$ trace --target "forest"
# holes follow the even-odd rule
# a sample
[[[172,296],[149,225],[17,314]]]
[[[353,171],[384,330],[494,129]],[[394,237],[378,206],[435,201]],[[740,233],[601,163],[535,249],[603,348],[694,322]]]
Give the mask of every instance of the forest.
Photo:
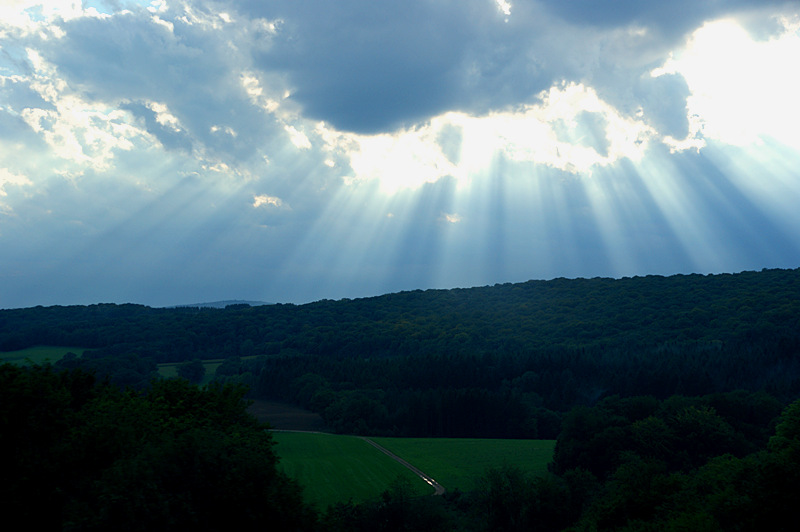
[[[7,364],[0,365],[0,443],[5,459],[0,487],[0,508],[18,523],[36,530],[247,530],[270,522],[275,530],[311,530],[316,516],[304,502],[300,488],[278,470],[270,433],[246,412],[243,387],[213,386],[201,389],[183,379],[155,380],[144,390],[136,391],[96,380],[92,373],[81,370],[57,371],[48,366],[20,367]]]
[[[739,390],[764,391],[786,404],[800,396],[800,269],[713,275],[652,276],[618,279],[560,279],[466,289],[414,291],[356,300],[324,301],[303,305],[231,306],[224,308],[159,308],[109,304],[0,310],[0,352],[40,345],[81,346],[80,350],[56,364],[61,368],[87,367],[123,386],[143,387],[151,380],[157,363],[225,359],[215,373],[218,381],[248,386],[250,397],[279,400],[303,406],[321,414],[332,431],[375,435],[534,438],[557,438],[564,414],[577,405],[591,406],[604,397],[650,395],[662,400],[676,394],[694,396]]]
[[[259,472],[273,484],[256,484],[262,496],[284,500],[300,521],[287,521],[287,529],[360,530],[534,530],[757,530],[769,518],[774,530],[789,529],[791,503],[800,492],[800,269],[713,275],[652,276],[618,279],[559,279],[465,289],[414,291],[356,300],[324,301],[303,305],[231,306],[224,308],[163,308],[109,304],[0,310],[0,352],[40,345],[76,346],[76,351],[50,366],[21,369],[2,365],[2,447],[21,454],[3,495],[36,519],[33,485],[43,481],[71,524],[83,518],[115,519],[136,509],[117,505],[121,490],[145,489],[141,504],[150,504],[146,486],[163,488],[188,507],[209,495],[169,485],[155,466],[177,460],[172,438],[187,444],[196,463],[247,460],[262,452],[271,457],[269,440],[259,441],[257,423],[242,413],[247,398],[268,398],[300,405],[319,413],[332,432],[394,436],[523,438],[558,439],[550,476],[529,478],[512,468],[487,472],[483,489],[471,494],[450,494],[440,502],[409,500],[400,492],[387,492],[380,502],[308,510],[290,482],[270,469]],[[186,376],[197,379],[198,360],[221,360],[212,387],[155,379],[157,363],[181,362]],[[92,436],[99,430],[117,434],[119,419],[143,432],[135,444],[123,430],[112,450]],[[224,451],[231,432],[247,441],[250,457]],[[226,502],[239,513],[262,523],[265,515],[247,514],[246,502]],[[213,469],[192,485],[222,484]],[[77,470],[93,473],[67,489],[64,484]],[[184,523],[212,519],[185,510]],[[203,403],[194,413],[168,406]],[[222,408],[226,421],[204,419]],[[165,423],[169,421],[166,433],[145,428]],[[77,448],[98,449],[83,455]],[[75,501],[63,493],[81,494]]]

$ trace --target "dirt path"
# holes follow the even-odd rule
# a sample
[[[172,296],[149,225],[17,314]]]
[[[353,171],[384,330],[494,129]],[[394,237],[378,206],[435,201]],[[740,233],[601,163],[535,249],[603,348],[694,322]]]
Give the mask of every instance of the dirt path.
[[[432,478],[417,468],[387,449],[368,438],[364,437],[359,437],[363,440],[410,470],[434,488],[435,492],[434,493],[435,496],[442,495],[446,492],[445,488],[438,483]]]

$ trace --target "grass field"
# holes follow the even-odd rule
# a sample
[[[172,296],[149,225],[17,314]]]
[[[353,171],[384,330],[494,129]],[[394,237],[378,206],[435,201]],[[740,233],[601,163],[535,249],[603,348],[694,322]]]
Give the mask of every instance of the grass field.
[[[29,363],[42,364],[47,362],[54,363],[59,360],[66,354],[70,352],[80,355],[87,349],[79,347],[68,347],[40,346],[16,351],[6,352],[0,352],[0,362],[7,362],[17,364],[25,364]]]
[[[65,355],[70,352],[80,356],[88,349],[80,347],[46,346],[39,346],[16,351],[0,352],[0,363],[27,364],[32,363],[37,364],[50,363],[54,363],[61,359]],[[201,384],[206,384],[212,381],[216,370],[221,364],[223,359],[202,361],[207,371]],[[177,377],[177,365],[180,363],[164,363],[158,365],[158,374],[163,377],[168,378]]]
[[[359,502],[377,498],[399,478],[407,479],[413,490],[420,495],[433,494],[433,489],[409,470],[359,438],[352,436],[312,433],[273,432],[281,467],[291,477],[295,479],[304,487],[307,500],[318,505],[321,510],[334,502],[344,502],[350,499]]]
[[[307,499],[324,508],[330,503],[352,500],[356,502],[377,498],[399,477],[410,479],[412,487],[421,495],[433,493],[433,489],[408,470],[359,438],[352,436],[283,432],[274,432],[276,447],[284,471],[304,485]],[[468,491],[476,488],[478,479],[490,468],[514,465],[531,474],[545,474],[547,464],[552,460],[555,440],[440,439],[427,438],[370,438],[434,478],[448,490],[458,489]]]
[[[458,489],[468,491],[476,488],[476,481],[487,469],[513,465],[530,474],[539,475],[547,473],[547,465],[552,459],[556,440],[459,439],[439,438],[371,438],[376,442],[404,459],[429,475],[449,490]]]

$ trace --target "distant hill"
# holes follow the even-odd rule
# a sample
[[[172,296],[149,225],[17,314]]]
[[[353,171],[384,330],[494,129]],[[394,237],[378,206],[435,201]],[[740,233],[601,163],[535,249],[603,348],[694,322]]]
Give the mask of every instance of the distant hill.
[[[274,303],[260,301],[242,300],[224,300],[222,301],[175,305],[166,308],[216,308],[223,309],[231,305],[245,305],[253,307],[268,305],[273,305]]]
[[[300,353],[338,357],[381,357],[403,355],[513,354],[542,349],[602,347],[608,349],[663,346],[678,343],[716,344],[767,338],[797,337],[800,333],[800,269],[705,275],[648,276],[628,278],[558,279],[450,290],[417,290],[361,299],[333,301],[326,300],[300,305],[235,300],[179,305],[168,309],[116,304],[0,310],[0,352],[41,345],[105,348],[154,357],[159,363],[254,354]]]
[[[361,299],[268,305],[235,300],[167,308],[115,304],[0,310],[0,352],[45,345],[77,347],[84,355],[60,362],[62,368],[87,363],[101,375],[112,373],[117,383],[144,378],[155,364],[224,359],[214,371],[216,379],[248,386],[252,397],[300,405],[320,414],[330,430],[349,433],[451,437],[555,438],[564,413],[577,405],[591,405],[606,397],[651,396],[661,400],[674,395],[695,396],[741,391],[766,393],[787,403],[800,397],[800,269],[751,271],[734,274],[654,276],[628,278],[558,279],[452,290],[417,290]]]

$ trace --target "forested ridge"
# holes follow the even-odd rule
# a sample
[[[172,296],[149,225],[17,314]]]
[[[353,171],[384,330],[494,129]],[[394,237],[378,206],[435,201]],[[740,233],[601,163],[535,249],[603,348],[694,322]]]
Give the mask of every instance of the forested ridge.
[[[107,304],[65,307],[40,307],[0,311],[0,351],[44,344],[89,347],[81,358],[69,357],[59,363],[62,367],[90,367],[127,385],[146,385],[157,362],[226,359],[215,375],[222,381],[247,385],[252,396],[294,402],[321,413],[331,429],[342,432],[416,436],[557,437],[562,415],[576,405],[591,405],[606,396],[650,395],[662,399],[678,394],[693,396],[737,390],[765,391],[787,403],[800,394],[800,269],[713,275],[652,276],[617,279],[559,279],[465,289],[413,291],[355,300],[323,301],[304,305],[230,306],[226,309],[153,307]]]
[[[356,355],[378,356],[420,353],[485,352],[564,347],[650,345],[678,341],[727,341],[754,335],[779,334],[797,326],[800,269],[709,275],[650,276],[616,279],[559,279],[463,289],[412,291],[354,300],[323,301],[302,305],[283,304],[259,306],[232,305],[225,309],[199,308],[153,308],[129,304],[109,304],[0,310],[0,350],[7,351],[39,344],[84,346],[88,348],[121,347],[137,350],[160,361],[278,353],[289,348],[308,354],[349,356]]]

